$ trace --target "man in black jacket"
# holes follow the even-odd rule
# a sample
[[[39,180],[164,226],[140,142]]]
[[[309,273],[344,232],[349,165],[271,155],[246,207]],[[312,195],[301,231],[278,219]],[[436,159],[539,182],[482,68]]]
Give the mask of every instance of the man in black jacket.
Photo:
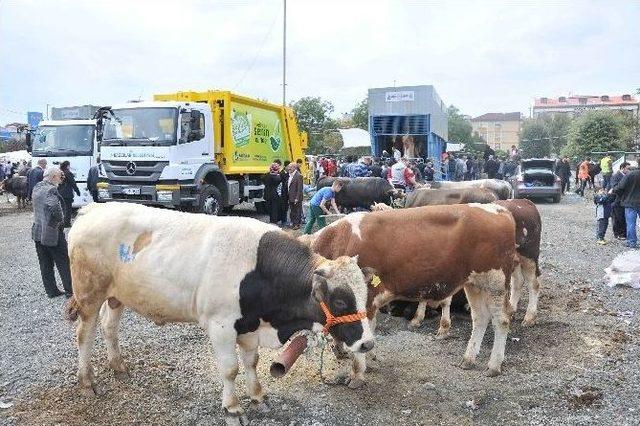
[[[615,238],[622,240],[626,240],[626,223],[624,207],[620,205],[620,198],[616,197],[612,204],[612,219],[613,231]],[[623,162],[620,166],[619,170],[610,179],[607,189],[610,190],[621,182],[624,177],[629,171],[630,164],[627,162]]]
[[[620,182],[609,191],[616,194],[625,211],[627,247],[632,248],[637,248],[637,239],[636,224],[638,216],[640,213],[640,170],[633,170],[626,175]]]
[[[484,170],[486,174],[487,172],[487,178],[492,179],[496,178],[499,168],[499,163],[495,160],[494,159],[492,155],[490,155],[484,166],[485,168]]]
[[[569,192],[570,188],[570,184],[571,170],[569,161],[568,157],[563,157],[558,163],[556,169],[556,175],[561,179],[561,184],[562,192],[565,193]]]

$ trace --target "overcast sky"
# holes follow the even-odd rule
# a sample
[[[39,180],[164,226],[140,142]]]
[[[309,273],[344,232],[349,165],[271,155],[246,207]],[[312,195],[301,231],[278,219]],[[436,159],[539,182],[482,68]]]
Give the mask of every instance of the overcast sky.
[[[374,87],[433,84],[445,103],[457,105],[464,113],[475,116],[488,112],[520,111],[528,115],[534,97],[574,94],[630,94],[640,87],[640,1],[592,1],[470,2],[289,0],[287,18],[287,101],[306,96],[320,96],[333,102],[337,113],[347,112]],[[26,120],[26,111],[45,111],[47,102],[54,106],[119,103],[132,99],[150,99],[153,94],[183,90],[227,89],[281,103],[283,0],[239,1],[78,1],[50,0],[28,1],[0,0],[0,123]]]

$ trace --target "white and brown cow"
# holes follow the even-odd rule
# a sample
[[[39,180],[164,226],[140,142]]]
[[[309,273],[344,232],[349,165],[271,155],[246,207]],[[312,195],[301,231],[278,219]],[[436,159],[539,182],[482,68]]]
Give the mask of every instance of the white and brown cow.
[[[511,276],[517,262],[515,247],[515,227],[512,215],[503,207],[493,204],[471,204],[451,206],[439,206],[350,214],[319,231],[306,241],[314,251],[329,259],[346,255],[357,256],[360,267],[373,267],[377,272],[381,282],[376,286],[370,285],[367,305],[369,317],[373,320],[379,308],[394,300],[444,300],[464,287],[472,312],[473,329],[461,367],[470,369],[474,364],[489,321],[494,322],[494,343],[488,366],[488,375],[494,376],[500,373],[511,314],[509,298]],[[365,355],[355,354],[351,381],[355,377],[359,386],[363,381],[365,368]]]
[[[373,347],[372,332],[366,315],[367,281],[355,259],[344,256],[329,260],[312,253],[310,249],[274,226],[249,218],[214,217],[157,209],[127,203],[93,204],[81,211],[69,234],[69,246],[74,295],[67,308],[68,318],[78,319],[77,340],[79,351],[78,383],[89,395],[96,391],[90,359],[99,315],[104,329],[109,366],[119,374],[128,374],[118,344],[117,329],[125,306],[159,324],[170,322],[196,322],[207,331],[214,347],[223,381],[222,404],[227,424],[242,424],[246,419],[235,393],[235,380],[238,370],[236,344],[240,346],[249,395],[253,403],[264,408],[265,396],[256,374],[259,346],[279,347],[299,330],[322,330],[327,321],[322,304],[336,317],[360,313],[349,322],[332,325],[328,331],[355,353],[364,353]]]
[[[429,183],[430,188],[435,189],[453,189],[476,188],[482,188],[494,192],[499,200],[505,200],[513,197],[513,189],[511,184],[506,181],[498,179],[477,179],[479,180],[463,181],[438,181]]]

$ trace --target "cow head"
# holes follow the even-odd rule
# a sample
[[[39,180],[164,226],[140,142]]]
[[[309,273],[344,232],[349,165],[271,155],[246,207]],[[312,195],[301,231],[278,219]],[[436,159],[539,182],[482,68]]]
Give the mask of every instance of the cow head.
[[[394,188],[387,190],[387,194],[388,196],[393,198],[394,199],[400,199],[405,197],[405,193],[403,190],[395,188]]]
[[[343,256],[333,261],[327,260],[314,270],[313,279],[313,297],[320,305],[324,304],[324,320],[325,328],[335,339],[345,343],[349,350],[353,352],[366,352],[372,349],[374,345],[373,336],[366,314],[367,288],[374,275],[372,268],[365,268],[361,270],[357,263],[357,257],[353,258]]]

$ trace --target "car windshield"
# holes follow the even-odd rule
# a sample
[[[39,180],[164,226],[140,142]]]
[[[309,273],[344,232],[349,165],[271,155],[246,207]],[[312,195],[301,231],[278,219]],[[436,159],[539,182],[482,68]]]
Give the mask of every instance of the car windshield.
[[[130,145],[171,145],[176,143],[176,122],[177,110],[174,108],[142,108],[136,108],[116,109],[112,110],[113,114],[105,121],[102,140],[103,145],[113,145],[117,144]]]
[[[95,129],[93,125],[66,125],[64,126],[40,126],[37,130],[34,138],[32,156],[38,156],[92,155],[93,151],[94,133]]]

